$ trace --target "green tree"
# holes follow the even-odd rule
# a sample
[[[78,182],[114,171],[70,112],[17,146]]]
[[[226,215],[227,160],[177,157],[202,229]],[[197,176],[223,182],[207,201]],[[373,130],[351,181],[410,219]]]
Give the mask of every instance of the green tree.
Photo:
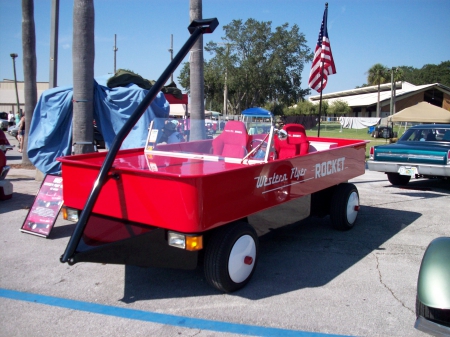
[[[380,117],[380,85],[386,83],[390,82],[390,75],[387,68],[381,64],[377,63],[370,68],[367,74],[368,74],[367,80],[369,85],[378,85],[377,108],[376,113],[376,117]]]
[[[29,159],[27,152],[28,135],[33,113],[37,102],[36,67],[37,69],[36,52],[36,40],[34,14],[34,0],[22,0],[22,34],[23,56],[24,85],[25,105],[25,133],[23,141],[22,164],[25,166],[33,166]]]
[[[421,85],[435,83],[439,83],[450,87],[450,59],[449,61],[445,61],[438,65],[428,64],[425,65],[420,69],[408,66],[403,66],[399,67],[402,71],[404,75],[404,80],[415,85]]]
[[[267,103],[273,102],[287,106],[291,105],[309,94],[309,89],[301,89],[301,73],[304,67],[304,63],[311,61],[313,55],[308,47],[304,36],[296,24],[290,28],[287,23],[277,28],[273,31],[271,22],[259,22],[253,19],[249,19],[244,23],[240,20],[233,20],[230,24],[223,27],[225,34],[222,43],[209,42],[204,49],[214,55],[205,65],[205,80],[206,90],[209,96],[216,101],[223,101],[224,96],[225,78],[228,91],[228,103],[231,108],[231,113],[235,114],[249,107],[256,106],[263,106]],[[189,74],[185,63],[179,77],[180,85],[186,90],[190,90],[187,86]]]
[[[73,17],[73,49],[72,53],[73,59],[73,133],[74,153],[78,154],[92,152],[94,151],[93,140],[93,96],[95,47],[94,40],[94,24],[95,16],[93,0],[74,0]]]
[[[294,115],[311,115],[318,114],[318,104],[315,104],[308,100],[303,100],[301,101],[300,101],[295,105],[291,107],[288,107],[283,110],[285,116]]]
[[[338,100],[334,100],[330,105],[329,103],[328,111],[326,111],[330,114],[337,115],[342,115],[349,114],[352,110],[352,109],[345,101],[337,99]]]

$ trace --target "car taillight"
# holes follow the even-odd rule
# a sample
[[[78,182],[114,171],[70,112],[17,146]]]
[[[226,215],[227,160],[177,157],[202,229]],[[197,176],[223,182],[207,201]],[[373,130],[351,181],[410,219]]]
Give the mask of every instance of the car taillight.
[[[447,154],[447,165],[450,165],[450,149]]]
[[[370,159],[374,159],[374,150],[375,152],[374,147],[372,147],[370,148],[369,157]]]

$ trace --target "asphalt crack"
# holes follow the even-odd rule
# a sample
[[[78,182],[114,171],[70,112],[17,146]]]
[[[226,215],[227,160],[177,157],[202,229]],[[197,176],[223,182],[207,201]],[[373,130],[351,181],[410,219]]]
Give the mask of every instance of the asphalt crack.
[[[405,305],[405,303],[398,298],[393,290],[385,283],[384,283],[382,274],[380,268],[378,257],[376,254],[373,254],[376,260],[376,267],[378,274],[379,278],[379,282],[388,290],[396,301],[402,305],[402,306],[413,314],[415,314],[415,311]]]

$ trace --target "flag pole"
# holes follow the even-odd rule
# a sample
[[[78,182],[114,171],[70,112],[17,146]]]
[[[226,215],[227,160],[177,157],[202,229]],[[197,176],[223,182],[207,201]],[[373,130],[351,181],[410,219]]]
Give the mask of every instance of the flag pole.
[[[320,137],[321,118],[322,98],[323,87],[324,63],[322,56],[321,57],[321,83],[320,87],[321,89],[320,94],[319,107],[319,111],[318,130],[318,137]],[[325,3],[325,7],[326,17],[327,15],[327,13],[328,3]],[[323,36],[322,39],[322,44],[321,53],[323,53]],[[327,16],[326,18],[325,22],[327,21]]]
[[[323,90],[322,89],[320,93],[319,108],[319,112],[318,129],[318,137],[320,137],[321,116],[322,100],[322,94]],[[321,73],[321,89],[323,86],[323,80],[324,64],[322,59],[321,61],[322,66]],[[328,5],[327,3],[326,5]]]
[[[336,73],[335,65],[331,51],[330,41],[329,40],[327,26],[328,3],[325,3],[325,8],[320,31],[316,46],[308,84],[310,88],[315,90],[320,93],[318,117],[318,132],[317,136],[320,137],[321,120],[323,95],[323,90],[326,85],[328,76]],[[324,79],[325,75],[327,78]]]

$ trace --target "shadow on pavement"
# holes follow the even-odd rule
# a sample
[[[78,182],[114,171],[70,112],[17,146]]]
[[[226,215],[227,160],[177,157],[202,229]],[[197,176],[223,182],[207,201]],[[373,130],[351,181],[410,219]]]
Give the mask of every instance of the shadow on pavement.
[[[363,206],[358,217],[358,221],[352,230],[344,232],[331,229],[329,217],[320,218],[312,217],[272,231],[260,237],[259,261],[254,274],[247,286],[232,295],[255,300],[286,293],[298,289],[323,286],[335,278],[374,251],[421,216],[420,213],[367,206]],[[125,266],[125,281],[123,302],[127,303],[151,299],[205,296],[221,293],[209,286],[204,277],[202,266],[193,271],[174,270]]]
[[[9,212],[23,209],[27,209],[31,208],[32,205],[35,198],[35,196],[33,195],[25,194],[23,193],[13,192],[11,199],[1,201],[0,206],[0,214],[4,214]]]
[[[70,224],[54,226],[48,237],[48,239],[53,240],[70,237],[72,234],[76,225],[76,223],[68,223]]]

